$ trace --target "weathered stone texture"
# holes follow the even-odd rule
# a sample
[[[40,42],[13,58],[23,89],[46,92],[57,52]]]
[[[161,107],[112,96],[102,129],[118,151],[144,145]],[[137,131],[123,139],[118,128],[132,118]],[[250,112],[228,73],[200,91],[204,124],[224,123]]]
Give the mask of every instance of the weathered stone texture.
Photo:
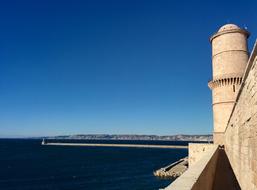
[[[250,34],[246,31],[233,24],[227,24],[220,28],[217,33],[212,36],[210,40],[212,44],[212,55],[213,79],[209,81],[208,85],[212,91],[214,131],[213,132],[214,145],[202,144],[189,144],[189,169],[179,178],[172,183],[167,189],[174,189],[187,190],[191,189],[204,190],[210,189],[217,190],[223,189],[232,190],[242,189],[243,190],[257,190],[257,40],[250,57],[248,60],[247,38]],[[214,146],[218,147],[216,152]]]
[[[212,189],[215,177],[215,174],[218,157],[219,150],[217,145],[213,145],[208,148],[208,150],[204,151],[199,161],[189,167],[189,169],[178,178],[171,184],[167,187],[166,186],[165,190],[205,190]],[[197,145],[194,147],[197,148]]]
[[[189,150],[191,147],[191,156],[196,156],[198,160],[189,166],[188,170],[184,173],[165,189],[170,190],[224,190],[222,189],[231,190],[239,190],[240,188],[235,176],[232,170],[226,154],[223,148],[213,144],[189,144]]]
[[[240,96],[239,94],[238,100],[227,127],[225,134],[225,149],[235,174],[240,185],[243,190],[250,190],[257,189],[257,74],[256,57],[251,69],[243,84],[242,90]]]
[[[188,164],[189,162],[189,167],[190,167],[200,160],[201,160],[201,159],[206,152],[207,151],[208,151],[214,147],[215,147],[217,146],[213,144],[197,143],[189,143],[189,159]]]
[[[224,144],[224,138],[222,137],[225,130],[239,90],[246,65],[248,58],[248,49],[247,40],[249,33],[245,30],[233,24],[226,24],[219,29],[217,33],[212,36],[210,40],[212,45],[212,63],[213,79],[208,84],[212,91],[213,107],[213,115],[214,131],[213,135],[215,144]]]

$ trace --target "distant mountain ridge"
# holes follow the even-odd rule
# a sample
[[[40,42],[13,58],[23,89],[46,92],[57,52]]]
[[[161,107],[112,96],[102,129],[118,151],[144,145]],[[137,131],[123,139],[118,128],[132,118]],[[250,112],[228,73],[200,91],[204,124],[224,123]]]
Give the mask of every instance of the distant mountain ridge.
[[[208,135],[186,135],[182,134],[176,135],[168,135],[164,136],[152,135],[120,135],[100,134],[77,134],[77,135],[57,136],[53,137],[49,137],[47,138],[54,139],[65,139],[92,140],[156,140],[175,141],[212,141],[213,139],[212,135],[206,134]]]

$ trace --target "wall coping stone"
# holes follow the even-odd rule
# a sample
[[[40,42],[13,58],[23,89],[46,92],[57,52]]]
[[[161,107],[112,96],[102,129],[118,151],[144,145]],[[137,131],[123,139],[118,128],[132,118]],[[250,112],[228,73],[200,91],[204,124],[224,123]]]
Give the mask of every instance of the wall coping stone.
[[[206,167],[209,163],[211,159],[218,150],[218,145],[214,145],[213,143],[213,147],[212,147],[207,151],[206,151],[201,159],[194,164],[178,178],[172,183],[163,190],[191,190],[195,184]]]

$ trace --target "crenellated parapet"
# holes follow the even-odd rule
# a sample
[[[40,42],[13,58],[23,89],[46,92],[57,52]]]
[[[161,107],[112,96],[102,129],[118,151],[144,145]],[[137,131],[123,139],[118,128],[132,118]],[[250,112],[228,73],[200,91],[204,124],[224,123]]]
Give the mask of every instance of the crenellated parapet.
[[[241,85],[242,81],[242,77],[229,77],[225,78],[221,78],[212,80],[208,82],[208,85],[210,89],[212,89],[223,86],[236,85]]]
[[[212,98],[213,116],[214,128],[213,133],[214,139],[214,143],[220,145],[224,144],[224,134],[227,123],[233,107],[236,102],[236,97],[241,85],[242,81],[242,77],[244,73],[247,61],[249,56],[248,49],[247,38],[249,37],[250,33],[234,24],[226,24],[219,29],[218,32],[213,35],[210,40],[212,47],[212,76],[213,80],[209,81],[208,84],[209,87],[212,91]]]

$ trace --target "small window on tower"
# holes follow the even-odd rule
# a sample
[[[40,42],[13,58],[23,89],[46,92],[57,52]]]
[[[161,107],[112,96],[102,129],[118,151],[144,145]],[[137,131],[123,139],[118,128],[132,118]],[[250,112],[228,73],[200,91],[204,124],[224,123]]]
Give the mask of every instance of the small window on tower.
[[[235,85],[233,85],[233,92],[235,92]]]

